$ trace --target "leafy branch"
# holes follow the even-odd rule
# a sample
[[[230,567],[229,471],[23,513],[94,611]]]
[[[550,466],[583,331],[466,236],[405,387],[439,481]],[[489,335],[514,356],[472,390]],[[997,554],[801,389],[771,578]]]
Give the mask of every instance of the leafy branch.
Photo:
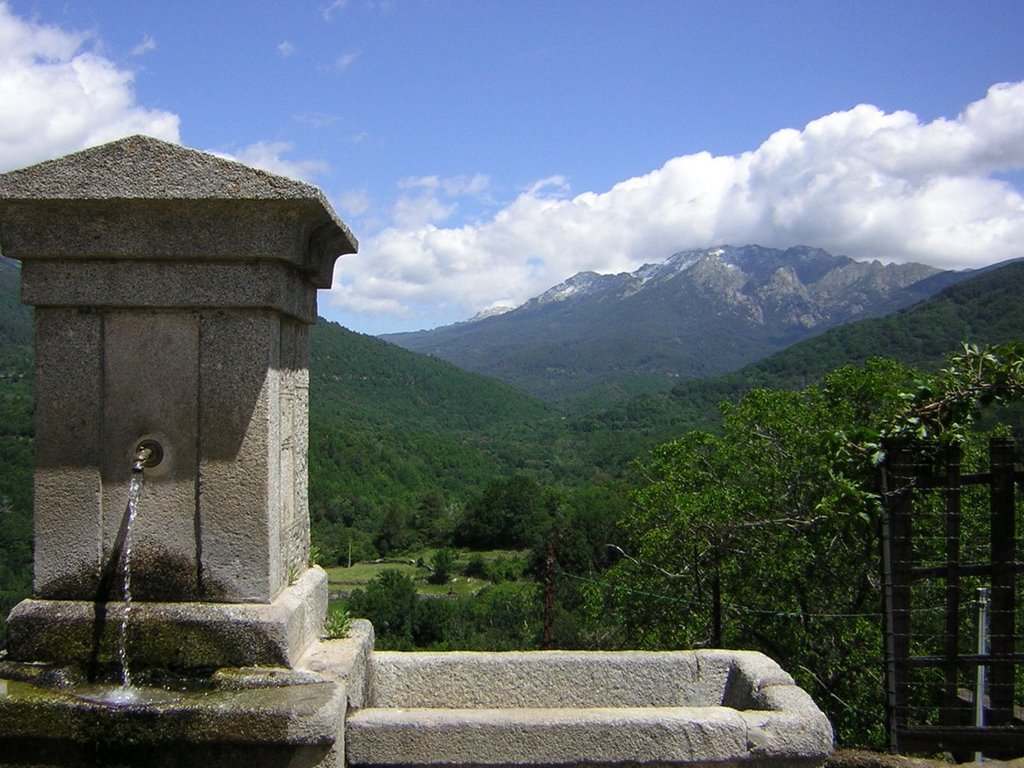
[[[882,439],[899,440],[936,441],[943,443],[961,443],[983,408],[993,405],[1004,405],[1024,398],[1024,343],[1012,343],[985,348],[963,343],[961,351],[950,356],[948,365],[938,376],[920,383],[915,391],[902,394],[903,407],[881,433]]]

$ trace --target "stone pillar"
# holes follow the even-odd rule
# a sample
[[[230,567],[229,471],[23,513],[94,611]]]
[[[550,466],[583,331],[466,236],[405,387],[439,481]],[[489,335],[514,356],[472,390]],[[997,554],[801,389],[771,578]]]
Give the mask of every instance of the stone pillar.
[[[326,609],[326,583],[322,570],[309,568],[309,520],[307,504],[308,325],[316,320],[316,289],[330,287],[336,257],[356,251],[356,241],[315,187],[154,139],[136,136],[0,176],[0,245],[5,255],[22,261],[22,299],[36,308],[36,442],[34,599],[16,608],[11,617],[10,657],[25,659],[62,655],[37,637],[46,622],[120,599],[120,580],[114,577],[122,552],[131,461],[141,440],[155,440],[163,450],[162,462],[146,470],[143,494],[132,532],[132,594],[140,616],[180,615],[184,601],[217,623],[271,625],[286,635],[285,662],[298,653]]]

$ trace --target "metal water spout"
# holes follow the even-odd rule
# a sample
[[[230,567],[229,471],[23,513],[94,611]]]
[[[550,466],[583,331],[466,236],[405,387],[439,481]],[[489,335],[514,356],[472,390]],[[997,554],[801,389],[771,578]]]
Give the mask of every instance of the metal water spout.
[[[131,468],[133,473],[138,473],[142,472],[146,469],[154,467],[160,464],[164,456],[163,448],[159,442],[151,439],[143,439],[136,446]]]

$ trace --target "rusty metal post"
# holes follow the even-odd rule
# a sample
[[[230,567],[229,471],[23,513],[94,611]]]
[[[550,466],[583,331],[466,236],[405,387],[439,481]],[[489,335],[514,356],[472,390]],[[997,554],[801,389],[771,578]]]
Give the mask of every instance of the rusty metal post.
[[[1008,439],[993,439],[990,444],[991,575],[990,632],[990,651],[991,659],[989,683],[990,697],[989,722],[995,726],[1012,724],[1014,711],[1014,673],[1016,589],[1015,553],[1016,549],[1013,476],[1016,459],[1013,441]]]

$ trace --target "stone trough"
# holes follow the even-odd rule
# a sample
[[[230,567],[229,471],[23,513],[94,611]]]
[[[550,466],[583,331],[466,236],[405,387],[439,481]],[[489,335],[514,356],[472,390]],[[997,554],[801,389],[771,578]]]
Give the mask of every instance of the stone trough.
[[[297,670],[246,669],[191,682],[183,689],[135,687],[128,696],[111,685],[74,683],[53,679],[54,668],[35,669],[0,663],[0,766],[79,767],[92,766],[211,766],[248,768],[270,766],[337,768],[341,763],[340,745],[346,689],[334,682]]]
[[[682,652],[375,653],[371,658],[365,707],[350,712],[345,727],[347,763],[352,766],[664,765],[668,766],[821,765],[832,749],[832,727],[811,699],[775,662],[758,653],[710,650]]]

